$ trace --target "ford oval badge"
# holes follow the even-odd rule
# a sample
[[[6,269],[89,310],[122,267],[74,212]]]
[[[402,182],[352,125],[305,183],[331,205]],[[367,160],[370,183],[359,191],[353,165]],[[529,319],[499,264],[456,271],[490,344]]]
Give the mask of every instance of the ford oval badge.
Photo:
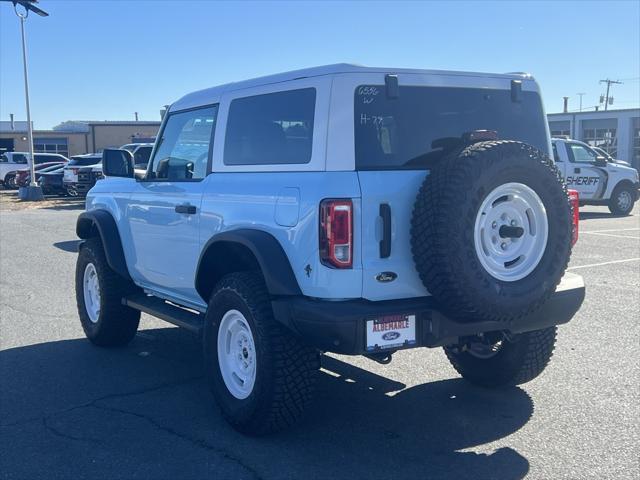
[[[396,339],[400,337],[400,333],[396,331],[390,331],[392,332],[388,332],[382,335],[382,339],[386,341],[391,341]]]
[[[397,274],[394,272],[390,272],[386,271],[388,272],[382,272],[377,275],[375,277],[377,281],[382,283],[386,283],[394,281],[397,277]]]

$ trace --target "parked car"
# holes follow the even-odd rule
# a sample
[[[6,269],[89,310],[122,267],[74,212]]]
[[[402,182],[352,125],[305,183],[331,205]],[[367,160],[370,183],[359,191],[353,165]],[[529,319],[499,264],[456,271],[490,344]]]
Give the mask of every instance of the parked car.
[[[63,181],[64,167],[57,167],[59,168],[40,173],[38,182],[42,189],[44,195],[68,195],[67,191],[64,186]]]
[[[63,181],[68,195],[85,197],[87,193],[96,183],[96,182],[104,177],[101,163],[83,167],[78,167],[76,176],[77,180],[74,182]]]
[[[629,215],[639,197],[640,180],[638,171],[634,168],[626,166],[616,162],[609,162],[606,157],[599,155],[595,149],[583,142],[565,138],[552,138],[554,160],[568,188],[574,189],[579,192],[581,205],[606,205],[613,214],[620,215]]]
[[[104,150],[104,179],[92,187],[75,229],[81,239],[75,277],[77,308],[85,335],[97,346],[121,346],[134,339],[142,311],[194,331],[203,342],[205,375],[224,417],[239,431],[256,436],[288,427],[301,416],[312,395],[323,351],[362,356],[386,364],[398,350],[440,346],[455,369],[470,382],[486,387],[520,384],[539,376],[552,358],[558,326],[571,320],[586,294],[581,276],[566,271],[578,218],[552,159],[547,123],[537,82],[527,74],[489,74],[405,69],[391,70],[340,64],[280,74],[191,93],[171,105],[164,119],[145,178],[136,178],[133,157],[127,150]]]
[[[141,143],[137,144],[125,144],[119,148],[129,151],[133,156],[134,160],[135,168],[141,170],[146,170],[151,153],[152,153],[153,145],[152,143]]]
[[[101,171],[102,152],[82,155],[72,156],[69,162],[64,168],[63,183],[66,190],[71,196],[79,196],[86,186],[87,175],[83,175],[82,184],[79,189],[78,186],[79,179],[78,175],[81,170],[86,173],[85,167],[92,167],[88,169],[91,171],[94,166]]]
[[[0,181],[5,188],[16,188],[15,180],[16,170],[25,168],[28,164],[29,152],[5,152],[0,157]],[[42,163],[55,162],[67,163],[69,159],[64,156],[59,154],[41,153],[34,153],[35,166]]]
[[[36,184],[38,180],[41,173],[49,171],[60,168],[66,164],[62,162],[48,162],[40,164],[34,166],[36,173]],[[19,187],[24,187],[29,185],[31,177],[29,169],[22,169],[16,171],[15,181],[15,185]]]

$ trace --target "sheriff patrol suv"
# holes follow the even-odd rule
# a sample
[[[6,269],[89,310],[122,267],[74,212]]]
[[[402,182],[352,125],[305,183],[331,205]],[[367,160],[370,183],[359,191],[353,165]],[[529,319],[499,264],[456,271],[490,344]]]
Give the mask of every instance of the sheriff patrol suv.
[[[609,160],[594,149],[582,142],[565,138],[552,138],[554,160],[557,167],[564,179],[568,188],[578,191],[581,205],[607,205],[612,213],[618,215],[628,215],[633,209],[635,203],[638,199],[639,179],[638,169]]]
[[[104,150],[104,179],[92,187],[76,230],[82,240],[76,268],[76,295],[80,319],[88,339],[100,346],[124,345],[134,338],[142,311],[191,330],[202,337],[206,374],[224,417],[240,432],[257,435],[285,428],[301,415],[312,394],[322,351],[363,356],[387,364],[398,349],[441,346],[457,371],[470,382],[485,386],[526,383],[542,372],[553,353],[557,325],[568,322],[584,300],[582,277],[565,272],[577,227],[566,189],[551,158],[551,144],[538,86],[532,77],[522,74],[490,74],[371,68],[341,64],[286,73],[217,87],[190,94],[172,104],[164,120],[145,175],[135,176],[132,155],[124,150]]]

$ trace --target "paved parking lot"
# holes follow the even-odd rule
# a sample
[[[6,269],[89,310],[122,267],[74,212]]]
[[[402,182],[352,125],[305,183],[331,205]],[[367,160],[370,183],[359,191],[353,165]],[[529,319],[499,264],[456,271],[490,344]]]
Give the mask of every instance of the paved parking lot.
[[[203,381],[199,344],[189,334],[145,315],[138,336],[128,348],[115,350],[94,348],[85,340],[76,315],[73,282],[76,242],[73,225],[82,205],[69,202],[25,210],[3,208],[0,214],[0,479],[143,478],[191,479],[208,478],[315,478],[378,479],[405,478],[533,479],[640,478],[640,363],[638,354],[640,311],[640,212],[637,206],[633,216],[613,219],[604,207],[583,208],[580,240],[574,251],[570,269],[583,275],[589,288],[585,304],[573,322],[561,328],[555,357],[543,376],[519,388],[492,391],[473,387],[457,377],[440,350],[413,350],[399,353],[387,367],[362,358],[326,357],[316,402],[306,420],[290,431],[260,440],[242,437],[224,423]]]

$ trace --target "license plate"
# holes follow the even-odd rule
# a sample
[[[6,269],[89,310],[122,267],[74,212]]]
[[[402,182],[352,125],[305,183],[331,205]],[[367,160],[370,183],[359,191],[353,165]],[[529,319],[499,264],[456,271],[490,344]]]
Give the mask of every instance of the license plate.
[[[410,346],[416,344],[416,315],[390,315],[375,319],[366,321],[366,350],[371,351]]]

